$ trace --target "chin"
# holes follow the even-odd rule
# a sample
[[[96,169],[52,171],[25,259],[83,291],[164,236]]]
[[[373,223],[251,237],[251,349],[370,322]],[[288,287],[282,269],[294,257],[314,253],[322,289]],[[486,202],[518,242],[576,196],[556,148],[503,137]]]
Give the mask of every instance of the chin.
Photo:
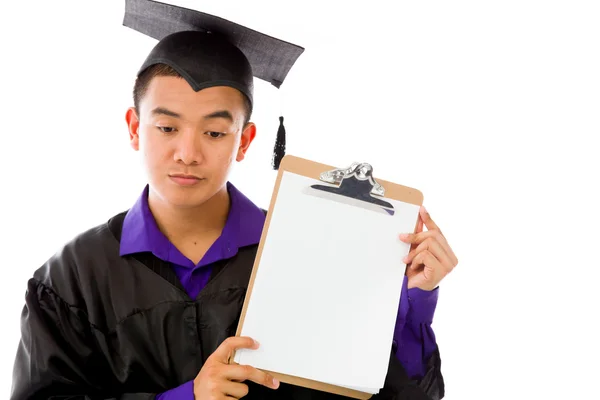
[[[205,185],[201,183],[196,186],[190,187],[182,187],[175,184],[168,184],[163,187],[161,191],[162,197],[166,202],[177,208],[192,208],[200,206],[213,197],[219,190],[211,185]]]
[[[169,204],[178,208],[193,208],[201,205],[205,202],[213,196],[205,190],[197,190],[199,189],[191,190],[188,189],[184,190],[176,190],[169,190],[165,198]]]

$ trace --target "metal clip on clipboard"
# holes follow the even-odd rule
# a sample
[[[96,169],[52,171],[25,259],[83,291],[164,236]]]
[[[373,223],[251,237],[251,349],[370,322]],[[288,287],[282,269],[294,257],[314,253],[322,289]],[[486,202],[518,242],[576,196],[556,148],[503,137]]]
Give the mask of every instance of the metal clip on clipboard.
[[[341,196],[354,200],[353,204],[378,211],[382,211],[393,216],[395,212],[392,204],[377,197],[383,197],[385,194],[385,190],[373,177],[373,167],[367,163],[361,163],[355,162],[349,168],[334,169],[320,174],[320,180],[337,186],[322,185],[318,184],[311,185],[311,188],[320,191]],[[330,195],[327,198],[333,199]]]

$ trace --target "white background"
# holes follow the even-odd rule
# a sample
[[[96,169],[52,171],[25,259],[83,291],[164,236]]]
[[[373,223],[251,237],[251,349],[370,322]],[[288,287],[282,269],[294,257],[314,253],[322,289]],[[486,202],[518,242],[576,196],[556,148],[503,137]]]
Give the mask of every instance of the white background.
[[[189,1],[174,3],[211,12],[307,48],[280,91],[263,82],[257,82],[255,120],[260,131],[246,161],[236,167],[231,180],[260,206],[268,206],[275,175],[269,165],[283,95],[289,153],[342,167],[362,160],[373,163],[376,176],[423,190],[426,205],[446,235],[461,263],[442,284],[434,327],[442,353],[448,400],[463,399],[597,398],[599,336],[596,287],[599,274],[599,174],[598,138],[600,123],[600,8],[594,1],[502,1],[341,2]],[[65,242],[78,233],[131,206],[146,183],[136,154],[129,146],[125,118],[135,74],[154,41],[122,26],[123,1],[40,1],[1,3],[1,146],[1,229],[3,334],[0,367],[0,397],[8,398],[14,354],[19,336],[19,317],[28,276]]]

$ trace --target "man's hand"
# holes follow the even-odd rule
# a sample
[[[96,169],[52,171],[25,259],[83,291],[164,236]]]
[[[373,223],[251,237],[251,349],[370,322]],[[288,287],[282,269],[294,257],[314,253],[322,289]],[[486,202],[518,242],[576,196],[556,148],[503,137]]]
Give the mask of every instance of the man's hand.
[[[253,339],[246,337],[230,337],[223,342],[207,360],[198,375],[194,380],[194,395],[196,400],[214,400],[229,399],[233,398],[238,399],[247,395],[249,390],[247,384],[240,383],[249,380],[273,389],[279,388],[279,382],[270,375],[251,366],[243,365],[227,364],[235,349],[245,348],[252,349],[258,349],[258,344]]]
[[[436,288],[444,277],[451,272],[458,263],[458,261],[455,255],[438,226],[434,222],[424,207],[421,207],[416,232],[411,234],[401,234],[400,238],[403,242],[411,244],[411,249],[407,257],[403,260],[407,265],[408,288],[417,287],[421,289],[430,291]],[[423,224],[428,230],[423,232]]]

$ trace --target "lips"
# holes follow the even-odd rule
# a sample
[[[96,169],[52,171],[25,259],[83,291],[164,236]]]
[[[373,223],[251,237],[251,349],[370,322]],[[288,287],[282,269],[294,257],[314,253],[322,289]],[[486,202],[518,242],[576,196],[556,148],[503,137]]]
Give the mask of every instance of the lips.
[[[199,179],[202,179],[194,175],[178,174],[172,174],[171,177],[176,178],[193,179],[201,180]]]
[[[194,175],[180,174],[174,174],[169,176],[171,180],[180,186],[184,186],[186,187],[193,186],[197,184],[202,181],[202,179]]]

